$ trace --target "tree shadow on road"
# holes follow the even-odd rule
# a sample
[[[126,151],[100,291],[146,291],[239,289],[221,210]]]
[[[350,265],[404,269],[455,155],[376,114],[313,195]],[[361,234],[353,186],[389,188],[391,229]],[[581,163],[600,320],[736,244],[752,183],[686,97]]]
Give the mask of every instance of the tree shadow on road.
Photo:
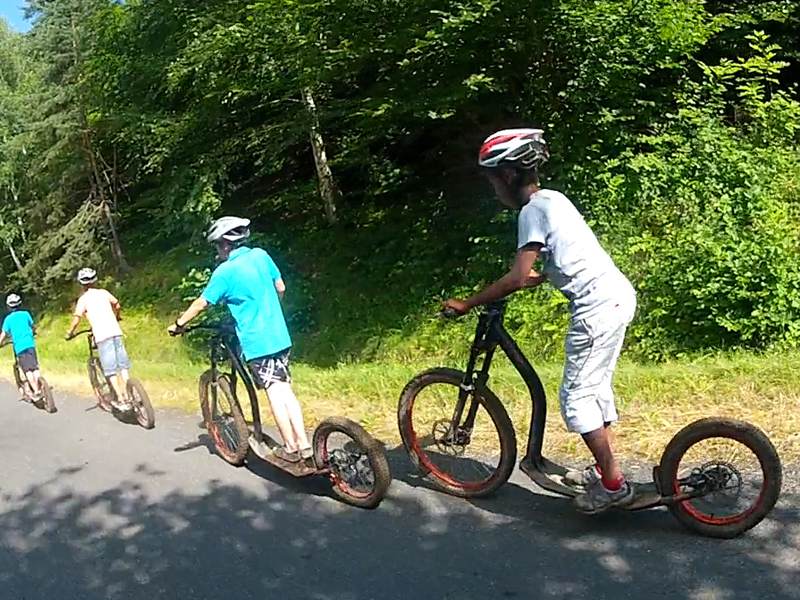
[[[653,513],[594,519],[578,518],[564,500],[536,494],[515,484],[505,485],[494,498],[472,503],[405,485],[403,473],[378,511],[363,511],[315,495],[313,480],[293,481],[291,488],[265,484],[260,492],[212,480],[200,492],[186,493],[163,472],[143,463],[136,470],[137,476],[164,479],[161,493],[149,493],[135,480],[96,494],[77,493],[70,481],[83,467],[70,467],[26,489],[0,497],[0,588],[4,599],[37,599],[272,598],[338,600],[413,598],[427,599],[668,597],[673,598],[800,598],[796,586],[799,530],[795,513],[777,511],[775,520],[741,540],[723,542],[698,538],[681,531],[666,514]]]

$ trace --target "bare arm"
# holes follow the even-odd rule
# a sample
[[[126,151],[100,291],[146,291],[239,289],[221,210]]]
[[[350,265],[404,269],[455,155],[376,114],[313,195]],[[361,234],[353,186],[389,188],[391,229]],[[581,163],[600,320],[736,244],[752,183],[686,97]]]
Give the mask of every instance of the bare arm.
[[[70,339],[73,335],[78,326],[81,320],[81,317],[77,315],[73,315],[71,323],[67,333],[65,337]]]
[[[179,329],[187,325],[192,320],[205,310],[208,306],[208,302],[202,297],[197,297],[184,313],[176,320],[174,324],[169,327],[170,332],[174,333]]]
[[[282,300],[284,296],[286,291],[286,287],[285,283],[282,279],[278,279],[274,281],[275,288],[277,292],[280,299]]]
[[[484,305],[500,299],[520,289],[535,287],[541,284],[545,280],[544,276],[532,268],[539,256],[541,245],[534,245],[520,249],[515,258],[514,263],[508,273],[478,293],[462,301],[454,299],[448,300],[444,305],[461,313],[465,313],[477,306]]]
[[[2,346],[6,340],[7,338],[5,331],[0,331],[0,346]]]
[[[121,305],[119,301],[115,298],[112,302],[112,308],[117,319],[118,320],[120,320],[121,314]]]

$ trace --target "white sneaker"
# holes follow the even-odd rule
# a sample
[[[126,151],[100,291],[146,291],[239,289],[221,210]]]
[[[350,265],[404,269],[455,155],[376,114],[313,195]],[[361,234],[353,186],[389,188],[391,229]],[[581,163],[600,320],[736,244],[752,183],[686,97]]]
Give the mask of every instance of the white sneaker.
[[[595,482],[600,480],[601,476],[597,466],[593,464],[586,467],[582,470],[573,469],[569,469],[564,476],[564,482],[568,485],[576,487],[581,487],[588,488]]]
[[[127,412],[132,410],[133,406],[131,402],[126,399],[120,400],[116,399],[113,403],[114,408],[121,412]]]
[[[576,497],[574,500],[575,505],[578,510],[586,514],[597,514],[613,507],[621,507],[631,503],[634,499],[634,488],[626,481],[620,489],[616,491],[607,490],[600,479],[599,479],[588,487],[586,492]]]

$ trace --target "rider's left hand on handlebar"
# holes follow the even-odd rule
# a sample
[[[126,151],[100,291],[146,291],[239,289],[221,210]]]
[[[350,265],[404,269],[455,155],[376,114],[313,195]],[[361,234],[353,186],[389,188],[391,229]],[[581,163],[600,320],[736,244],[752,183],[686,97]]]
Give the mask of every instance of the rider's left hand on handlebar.
[[[185,330],[185,326],[179,326],[176,319],[176,322],[169,326],[167,330],[170,336],[175,337],[182,334]]]
[[[449,299],[443,303],[443,313],[455,313],[456,316],[464,315],[470,310],[469,306],[463,301],[458,299]]]

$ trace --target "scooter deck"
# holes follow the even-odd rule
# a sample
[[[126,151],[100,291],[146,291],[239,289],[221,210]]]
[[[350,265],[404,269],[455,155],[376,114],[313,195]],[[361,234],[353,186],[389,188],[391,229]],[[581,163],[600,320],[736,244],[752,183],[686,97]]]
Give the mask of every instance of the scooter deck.
[[[543,457],[535,464],[527,457],[520,462],[520,470],[530,477],[535,483],[544,489],[565,496],[574,497],[584,492],[583,488],[572,486],[566,483],[564,479],[567,472],[566,468]],[[631,511],[649,508],[663,504],[662,496],[658,491],[655,482],[641,483],[633,482],[635,493],[634,501],[630,504],[620,508]]]
[[[303,461],[292,463],[282,460],[273,454],[274,448],[279,447],[280,443],[263,431],[262,434],[263,441],[258,443],[252,434],[248,439],[251,450],[262,460],[268,463],[274,467],[295,477],[306,477],[321,474],[320,470],[312,470],[307,468]]]

